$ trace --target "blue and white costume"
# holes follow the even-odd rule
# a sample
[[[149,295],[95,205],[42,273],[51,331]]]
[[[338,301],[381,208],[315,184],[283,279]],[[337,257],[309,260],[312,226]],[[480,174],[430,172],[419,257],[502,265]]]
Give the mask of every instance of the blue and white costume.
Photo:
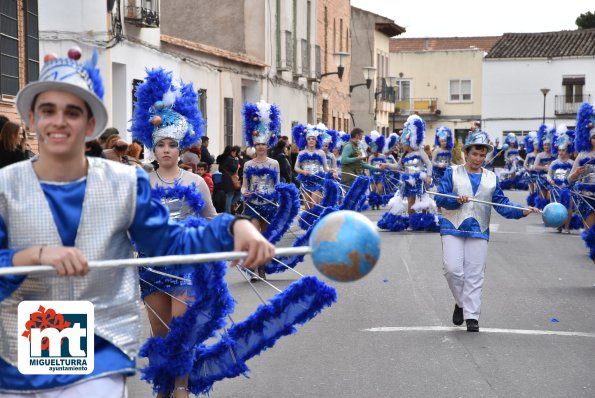
[[[432,153],[433,174],[434,184],[438,185],[440,180],[444,174],[445,170],[451,165],[453,144],[452,131],[451,129],[445,126],[441,126],[436,129],[435,144],[436,147]]]
[[[574,162],[568,156],[573,150],[572,142],[564,130],[558,128],[554,145],[559,154],[558,158],[551,163],[548,170],[547,178],[549,185],[550,195],[554,201],[562,203],[571,214],[574,207],[572,203],[572,197],[569,189],[570,183],[568,178]],[[566,230],[582,228],[582,223],[579,216],[571,217],[570,222],[567,226]],[[563,160],[561,151],[566,151],[565,156]],[[557,230],[562,231],[562,225]],[[572,221],[573,217],[575,221],[573,226]]]
[[[585,227],[588,229],[582,233],[582,237],[590,251],[589,255],[591,259],[595,261],[595,223],[593,223],[593,214],[595,214],[595,147],[593,144],[595,136],[595,116],[594,105],[587,103],[583,103],[579,109],[577,116],[575,142],[575,148],[579,153],[574,163],[569,176],[569,181],[574,184],[572,190],[573,196],[578,204],[578,209],[585,222]],[[585,167],[579,174],[578,167]]]
[[[244,164],[244,175],[241,193],[251,192],[250,196],[245,198],[244,215],[259,219],[263,218],[270,223],[277,210],[278,194],[275,189],[276,185],[280,183],[280,169],[279,164],[276,160],[267,157],[264,161],[253,159]],[[257,144],[265,144],[269,149],[274,147],[278,139],[281,124],[280,119],[280,112],[276,105],[261,101],[255,104],[251,103],[245,103],[243,110],[245,140],[251,148]]]
[[[145,80],[137,89],[136,97],[135,112],[131,129],[134,138],[140,141],[149,149],[154,150],[160,141],[168,139],[176,142],[180,150],[186,149],[200,140],[203,132],[203,120],[199,110],[197,95],[191,84],[174,84],[172,73],[159,68],[148,70]],[[199,217],[212,218],[217,214],[211,202],[209,191],[201,177],[180,169],[180,173],[176,179],[169,181],[162,178],[158,170],[150,173],[150,180],[154,193],[169,210],[173,221],[181,222],[190,217]],[[149,267],[139,268],[141,295],[143,299],[154,292],[165,292],[176,295],[188,294],[191,286],[190,281],[194,266],[190,264],[185,266],[175,265],[160,268],[158,271],[176,276],[185,280],[163,276],[155,272]],[[201,205],[191,207],[189,202],[193,195]],[[147,254],[141,251],[142,257]],[[198,189],[202,185],[202,192]],[[209,206],[204,206],[207,201]]]
[[[322,136],[319,131],[315,126],[298,124],[293,130],[294,141],[300,150],[294,169],[299,174],[296,178],[301,184],[303,189],[309,194],[312,192],[323,192],[324,180],[329,169],[327,165],[326,155],[322,149]],[[310,136],[316,138],[316,144],[315,148],[307,148],[307,140]]]
[[[435,202],[443,209],[440,227],[440,232],[442,239],[444,273],[449,286],[458,307],[463,309],[464,320],[471,319],[478,320],[480,315],[481,297],[485,268],[485,262],[489,237],[489,228],[491,212],[491,206],[475,202],[469,202],[461,205],[455,198],[438,197]],[[438,192],[455,196],[465,195],[472,198],[503,204],[514,205],[504,196],[495,173],[483,168],[477,173],[469,173],[464,165],[457,165],[446,171],[438,188]],[[507,218],[517,219],[523,217],[523,212],[519,210],[500,207],[494,207],[500,214]],[[471,145],[482,145],[491,148],[486,137],[482,137],[478,134],[471,139],[464,149]]]

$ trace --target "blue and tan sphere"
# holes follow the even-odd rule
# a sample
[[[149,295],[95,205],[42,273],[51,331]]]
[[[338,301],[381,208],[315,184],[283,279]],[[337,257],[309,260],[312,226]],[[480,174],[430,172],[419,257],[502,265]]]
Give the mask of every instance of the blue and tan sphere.
[[[568,216],[568,212],[565,206],[560,203],[550,203],[544,207],[542,215],[542,219],[546,225],[556,228],[562,225],[566,220]]]
[[[336,211],[322,218],[313,229],[310,239],[310,246],[313,250],[312,257],[315,267],[324,275],[333,281],[348,282],[359,280],[370,272],[378,261],[380,253],[380,236],[375,226],[368,218],[361,214],[353,211]]]

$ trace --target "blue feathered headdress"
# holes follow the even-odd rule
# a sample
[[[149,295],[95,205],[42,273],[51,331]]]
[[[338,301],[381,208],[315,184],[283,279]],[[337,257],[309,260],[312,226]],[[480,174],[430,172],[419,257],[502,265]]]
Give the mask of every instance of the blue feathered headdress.
[[[338,132],[334,130],[330,129],[326,129],[321,133],[322,137],[322,141],[323,145],[327,145],[328,147],[328,151],[332,152],[335,147],[337,146],[339,139]]]
[[[581,105],[577,114],[576,126],[575,143],[576,150],[580,152],[589,152],[593,149],[591,143],[591,138],[595,133],[595,114],[593,105],[585,102]]]
[[[382,135],[377,131],[374,130],[370,132],[370,135],[366,135],[364,138],[366,143],[370,148],[372,152],[382,152],[384,149],[385,144],[386,140],[384,136]]]
[[[527,154],[530,153],[534,152],[535,149],[534,144],[538,144],[538,139],[537,132],[533,131],[525,135],[524,139],[525,149]]]
[[[540,152],[544,150],[543,144],[548,143],[552,144],[551,147],[553,151],[553,142],[555,138],[555,128],[550,125],[543,124],[539,127],[538,134],[538,138],[539,142],[538,147]]]
[[[179,85],[173,82],[172,73],[160,68],[148,70],[144,83],[138,86],[136,93],[136,100],[131,129],[134,138],[141,142],[147,147],[152,149],[157,142],[166,138],[176,141],[181,149],[187,148],[198,142],[203,134],[203,119],[198,107],[198,96],[191,83],[187,84],[179,83]]]
[[[517,136],[513,133],[512,132],[507,134],[504,140],[505,143],[509,145],[514,143],[518,148],[518,140]]]
[[[257,103],[245,103],[242,112],[243,117],[245,138],[248,146],[252,147],[256,144],[266,144],[270,149],[274,146],[278,139],[281,127],[280,111],[276,105],[261,101]]]
[[[422,144],[424,140],[425,136],[426,125],[424,120],[417,115],[410,115],[405,123],[403,133],[401,137],[401,141],[404,145],[408,145],[415,150],[419,148]]]
[[[446,140],[447,144],[446,149],[448,150],[452,150],[453,146],[453,141],[452,130],[449,128],[445,126],[440,126],[436,128],[435,145],[440,148],[440,140]]]
[[[307,137],[313,136],[317,138],[316,149],[322,149],[322,135],[319,130],[315,126],[309,125],[298,124],[292,129],[292,133],[294,140],[294,142],[298,147],[301,150],[305,149],[307,145]]]
[[[573,140],[569,131],[565,125],[560,125],[556,130],[554,146],[556,150],[563,149],[567,149],[569,154],[574,152]]]
[[[390,152],[400,141],[400,137],[399,135],[395,133],[391,133],[386,141],[384,152]]]

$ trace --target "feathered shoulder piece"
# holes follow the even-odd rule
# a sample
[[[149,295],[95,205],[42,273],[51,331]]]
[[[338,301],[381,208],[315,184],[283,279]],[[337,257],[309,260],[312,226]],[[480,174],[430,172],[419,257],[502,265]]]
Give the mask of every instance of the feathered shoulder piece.
[[[445,126],[439,126],[436,130],[435,142],[434,142],[436,146],[440,147],[440,141],[445,140],[447,144],[446,145],[446,149],[448,150],[452,150],[453,146],[453,139],[452,130],[449,128]]]
[[[593,105],[585,102],[581,105],[577,114],[575,140],[575,146],[577,151],[582,152],[590,152],[592,149],[591,138],[595,133],[595,114]]]
[[[152,149],[157,142],[166,138],[176,141],[181,149],[187,148],[199,141],[203,133],[203,118],[198,108],[198,98],[197,93],[193,88],[192,84],[174,83],[172,73],[161,68],[147,70],[147,75],[144,82],[138,86],[136,93],[136,100],[131,129],[133,137]]]
[[[422,144],[424,140],[425,136],[426,126],[425,122],[422,118],[417,115],[410,115],[404,125],[403,135],[401,137],[401,141],[404,145],[408,145],[415,150],[419,148]]]
[[[256,144],[265,144],[270,148],[274,147],[279,137],[281,127],[280,110],[276,105],[261,101],[257,103],[245,103],[242,111],[245,137],[248,146],[252,147]]]
[[[375,130],[374,130],[370,132],[370,134],[365,136],[364,138],[366,143],[370,148],[372,152],[382,152],[384,148],[386,140],[384,136],[377,131]]]

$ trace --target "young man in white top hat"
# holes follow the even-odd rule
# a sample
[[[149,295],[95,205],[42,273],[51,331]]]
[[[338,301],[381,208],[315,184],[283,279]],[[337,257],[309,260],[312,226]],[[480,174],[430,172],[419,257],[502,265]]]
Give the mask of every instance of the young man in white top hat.
[[[43,264],[52,265],[57,274],[33,274],[26,276],[0,276],[0,395],[10,397],[97,397],[125,397],[125,378],[135,371],[134,359],[141,343],[140,301],[137,270],[129,267],[90,271],[88,261],[129,258],[133,255],[132,238],[139,250],[150,256],[236,250],[248,251],[244,265],[251,268],[271,260],[274,250],[249,221],[222,214],[203,228],[186,228],[168,221],[168,211],[157,201],[152,199],[149,181],[144,171],[103,159],[85,157],[85,142],[99,137],[107,124],[107,111],[101,100],[103,89],[99,71],[96,67],[97,53],[84,65],[78,62],[82,50],[73,48],[66,59],[51,54],[45,57],[39,81],[30,83],[19,92],[16,103],[21,117],[37,135],[39,142],[39,156],[32,160],[20,162],[0,171],[0,268]],[[23,300],[72,300],[91,301],[95,306],[94,369],[90,374],[23,375],[17,367],[18,338],[17,307]]]
[[[438,192],[451,195],[453,199],[437,195],[436,204],[443,209],[440,229],[442,241],[444,274],[456,302],[452,320],[455,325],[462,325],[465,320],[468,332],[478,332],[482,290],[489,237],[489,225],[492,206],[469,200],[476,199],[496,203],[523,207],[511,203],[501,190],[497,177],[493,172],[482,167],[487,155],[493,149],[486,133],[477,129],[473,131],[468,142],[463,148],[466,162],[446,170],[438,188]],[[539,210],[532,207],[522,210],[494,206],[498,213],[507,218],[517,219]]]

